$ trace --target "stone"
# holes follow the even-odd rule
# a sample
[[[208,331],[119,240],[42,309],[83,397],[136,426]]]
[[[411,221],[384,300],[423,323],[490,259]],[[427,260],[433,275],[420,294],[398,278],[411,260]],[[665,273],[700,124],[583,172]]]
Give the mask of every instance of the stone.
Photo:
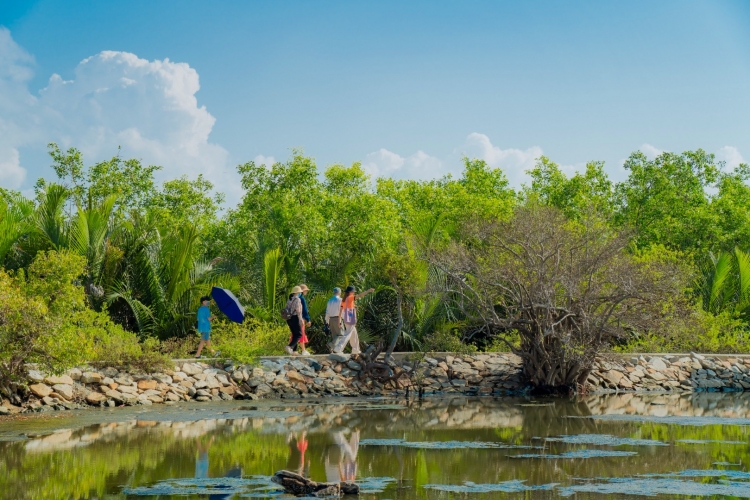
[[[86,397],[86,402],[93,405],[98,405],[102,403],[107,399],[105,395],[98,392],[92,391]]]
[[[273,393],[273,390],[268,384],[262,383],[255,388],[255,394],[262,396],[272,393]]]
[[[55,397],[48,396],[42,398],[42,402],[46,405],[50,406],[58,404],[60,401],[59,399]]]
[[[232,379],[236,381],[236,382],[240,382],[244,380],[244,378],[242,370],[236,370],[231,374]]]
[[[723,382],[713,379],[702,379],[698,381],[698,387],[703,388],[720,388],[724,386]]]
[[[74,390],[72,385],[64,384],[56,384],[51,388],[63,398],[68,401],[72,400],[74,395]]]
[[[102,375],[96,372],[85,372],[81,375],[80,382],[84,384],[100,384],[103,379]]]
[[[124,393],[133,394],[133,395],[137,394],[138,390],[135,386],[128,386],[120,385],[116,388],[121,392]]]
[[[153,403],[163,403],[163,398],[158,395],[151,395],[147,396],[148,401],[149,400]]]
[[[36,396],[40,398],[46,397],[50,395],[53,391],[50,387],[42,383],[37,383],[39,384],[34,384],[29,386],[29,390]]]
[[[142,391],[147,390],[152,390],[156,389],[157,385],[157,381],[155,380],[140,380],[137,384],[138,389]]]
[[[327,359],[341,363],[345,363],[350,360],[350,356],[349,354],[339,353],[330,353]]]
[[[165,384],[171,384],[173,381],[172,377],[168,375],[161,373],[157,373],[152,375],[152,378],[158,382]]]
[[[264,376],[264,372],[261,368],[257,368],[257,367],[252,369],[251,376],[253,378],[261,378]]]
[[[37,370],[29,370],[27,374],[27,378],[29,382],[36,383],[42,383],[46,376],[39,371]]]
[[[107,367],[102,370],[100,370],[100,373],[104,376],[112,378],[114,378],[118,375],[119,371],[116,368],[112,367]]]
[[[83,372],[79,369],[77,368],[73,368],[67,371],[67,375],[71,377],[74,381],[79,381]]]
[[[203,372],[203,369],[198,364],[194,363],[185,363],[182,367],[181,371],[190,376],[199,374]]]
[[[61,376],[49,376],[45,378],[45,384],[54,386],[58,384],[71,385],[71,387],[74,383],[73,379],[67,375],[63,375]]]
[[[118,391],[114,390],[111,390],[104,393],[107,398],[113,400],[117,402],[122,402],[124,401],[123,396],[123,394]]]
[[[657,372],[652,373],[648,373],[647,372],[646,377],[652,379],[656,381],[663,381],[667,379],[667,377],[663,374],[657,371]]]
[[[0,415],[9,415],[11,412],[11,410],[5,406],[0,406]]]
[[[352,370],[357,371],[361,371],[362,367],[361,364],[353,360],[349,360],[346,365]]]
[[[168,392],[165,397],[166,399],[170,401],[177,402],[181,400],[181,397],[173,392]]]
[[[601,377],[606,380],[613,385],[617,386],[624,377],[623,374],[615,370],[610,370],[601,374]]]
[[[618,385],[623,388],[628,389],[634,388],[633,387],[633,382],[626,377],[622,377],[619,382]]]
[[[293,381],[300,382],[304,384],[306,381],[305,377],[300,374],[297,372],[292,370],[287,372],[286,375],[288,380]]]
[[[666,369],[667,368],[667,364],[661,358],[657,357],[653,357],[649,362],[649,366],[654,369],[658,371],[662,371]]]

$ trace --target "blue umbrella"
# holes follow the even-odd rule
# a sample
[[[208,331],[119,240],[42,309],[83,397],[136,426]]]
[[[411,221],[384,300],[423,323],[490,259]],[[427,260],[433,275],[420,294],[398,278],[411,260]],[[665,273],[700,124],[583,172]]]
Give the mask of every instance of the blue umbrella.
[[[211,293],[213,299],[220,311],[226,315],[231,321],[238,323],[243,323],[244,319],[245,310],[235,295],[229,290],[218,287],[213,287]]]

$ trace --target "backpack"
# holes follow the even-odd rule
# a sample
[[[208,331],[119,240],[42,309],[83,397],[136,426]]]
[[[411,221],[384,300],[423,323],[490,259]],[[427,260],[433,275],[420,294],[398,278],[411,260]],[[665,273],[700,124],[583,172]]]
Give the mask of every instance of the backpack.
[[[292,299],[287,302],[286,306],[282,309],[280,314],[282,318],[282,319],[287,320],[291,319],[294,315],[293,311],[293,307],[295,299]]]

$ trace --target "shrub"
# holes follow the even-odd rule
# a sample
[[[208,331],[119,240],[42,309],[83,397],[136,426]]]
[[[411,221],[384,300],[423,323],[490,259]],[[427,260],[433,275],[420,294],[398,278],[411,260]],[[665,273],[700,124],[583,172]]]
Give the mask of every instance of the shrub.
[[[120,366],[134,366],[144,369],[165,365],[167,359],[157,355],[153,343],[139,344],[137,336],[112,322],[106,311],[98,312],[89,308],[84,289],[76,280],[84,273],[86,259],[72,253],[51,251],[39,253],[26,272],[20,271],[14,277],[0,269],[0,384],[22,379],[25,374],[25,365],[32,363],[50,373],[60,373],[74,366],[89,362]]]
[[[27,273],[20,272],[14,277],[0,269],[0,383],[4,384],[23,377],[26,363],[33,363],[50,372],[57,373],[86,360],[92,353],[93,343],[86,327],[91,320],[92,311],[88,309],[83,288],[75,284],[75,279],[82,274],[85,263],[83,258],[69,253],[41,252],[30,266]]]
[[[470,354],[477,351],[476,345],[466,344],[461,341],[460,333],[456,329],[444,328],[438,329],[425,337],[423,347],[424,352],[448,352],[460,354]]]
[[[160,343],[156,338],[148,337],[141,343],[137,334],[123,330],[120,326],[110,322],[110,324],[95,335],[96,339],[94,353],[91,359],[91,364],[101,366],[110,366],[120,369],[134,369],[144,371],[155,371],[168,368],[171,364],[169,357],[161,352]]]
[[[635,336],[627,343],[614,349],[617,352],[686,353],[690,351],[708,353],[747,353],[750,349],[750,342],[746,323],[728,311],[723,312],[717,315],[704,311],[696,306],[696,310],[691,315],[676,323],[671,330],[665,334],[655,335],[643,335]]]
[[[259,356],[270,355],[279,355],[283,353],[284,346],[288,344],[290,335],[289,329],[284,325],[280,325],[262,322],[254,319],[248,319],[242,325],[230,322],[217,322],[213,329],[212,338],[215,348],[220,351],[221,355],[237,362],[251,364],[256,362]]]

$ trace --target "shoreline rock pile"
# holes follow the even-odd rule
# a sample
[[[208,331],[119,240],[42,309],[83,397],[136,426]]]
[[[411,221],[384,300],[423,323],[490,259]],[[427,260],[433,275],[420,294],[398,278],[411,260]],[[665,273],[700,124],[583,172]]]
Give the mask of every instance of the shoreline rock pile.
[[[599,360],[588,378],[589,387],[594,390],[625,391],[676,391],[687,392],[742,391],[750,389],[750,358],[728,357],[724,359],[692,353],[689,355],[635,356],[627,360]]]
[[[528,388],[523,379],[520,358],[510,353],[482,353],[470,355],[433,354],[416,363],[407,357],[396,362],[405,372],[399,379],[382,382],[363,373],[363,359],[345,354],[332,354],[325,357],[283,357],[262,359],[259,366],[224,364],[213,366],[198,361],[176,361],[173,369],[158,373],[131,373],[110,367],[101,369],[75,368],[60,376],[47,375],[35,369],[28,370],[27,386],[18,386],[19,405],[12,405],[9,400],[0,401],[0,414],[71,409],[92,406],[146,405],[184,401],[206,402],[239,399],[278,398],[313,398],[329,396],[396,396],[421,392],[427,394],[505,395],[522,393]],[[732,357],[722,358],[691,354],[632,357],[628,360],[613,357],[598,359],[587,381],[591,392],[709,392],[750,390],[750,358]]]

